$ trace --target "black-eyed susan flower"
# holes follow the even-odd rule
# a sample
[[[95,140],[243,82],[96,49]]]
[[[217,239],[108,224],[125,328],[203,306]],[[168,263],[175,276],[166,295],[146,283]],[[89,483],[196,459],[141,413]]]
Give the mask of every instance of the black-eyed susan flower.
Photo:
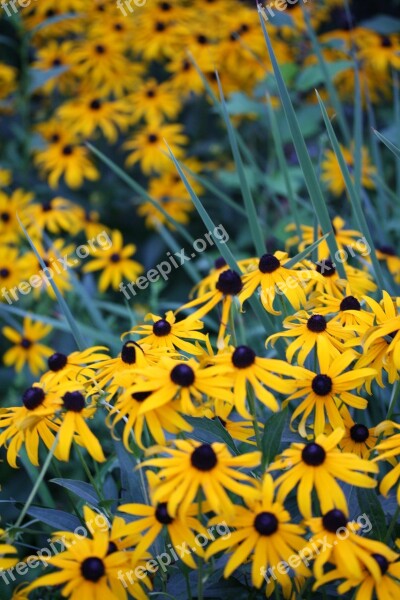
[[[239,471],[241,467],[251,468],[259,464],[261,456],[257,451],[232,457],[224,443],[203,444],[190,440],[175,440],[174,445],[165,447],[154,447],[148,450],[147,454],[167,454],[163,457],[151,458],[144,461],[141,466],[146,467],[155,467],[160,469],[158,473],[160,480],[154,491],[153,498],[154,503],[165,502],[169,516],[173,517],[177,514],[184,516],[193,502],[201,489],[212,510],[219,514],[231,515],[235,512],[235,507],[225,490],[228,490],[247,499],[258,497],[259,492],[254,485],[254,480],[248,475]]]
[[[192,504],[183,518],[178,514],[173,517],[168,513],[166,501],[150,505],[134,503],[120,505],[117,510],[135,517],[135,521],[127,524],[123,530],[125,535],[140,536],[140,541],[134,549],[134,557],[140,558],[143,554],[163,532],[167,532],[174,548],[181,548],[183,543],[190,550],[181,556],[183,562],[192,569],[198,568],[191,552],[201,556],[205,555],[203,549],[197,542],[196,537],[199,533],[207,537],[207,531],[198,518],[199,508],[197,503]],[[158,482],[157,476],[151,472],[147,472],[149,483],[150,491],[155,488]]]
[[[74,203],[62,197],[55,197],[40,204],[36,203],[32,203],[24,212],[24,217],[27,221],[27,227],[29,233],[32,229],[33,235],[38,231],[46,230],[54,234],[58,234],[64,231],[77,234],[79,225],[78,219],[81,213],[81,209]]]
[[[66,183],[71,189],[76,189],[81,187],[85,179],[95,182],[99,177],[99,172],[89,157],[88,151],[84,146],[80,145],[75,136],[69,135],[69,139],[62,143],[58,139],[48,144],[47,148],[35,151],[34,161],[43,175],[47,177],[50,187],[54,189],[58,186],[61,177],[64,177]]]
[[[396,250],[392,247],[388,245],[382,245],[376,247],[376,255],[378,260],[385,261],[387,267],[389,271],[393,277],[396,283],[400,283],[400,257],[397,256]]]
[[[344,435],[344,429],[338,428],[329,435],[319,434],[314,441],[306,444],[300,443],[294,443],[287,449],[269,466],[268,470],[286,470],[276,480],[278,491],[278,501],[284,501],[290,492],[297,487],[297,501],[300,512],[305,517],[309,519],[312,515],[311,500],[312,490],[315,488],[323,514],[336,507],[344,512],[347,507],[345,496],[336,479],[355,485],[361,488],[374,488],[377,482],[366,473],[376,474],[378,470],[376,464],[360,458],[354,454],[342,453],[337,447]]]
[[[252,564],[251,575],[253,585],[257,588],[261,587],[268,570],[282,561],[287,562],[292,555],[297,555],[306,544],[304,537],[305,530],[301,525],[292,523],[290,515],[281,502],[275,498],[275,487],[271,475],[265,474],[262,481],[257,487],[258,494],[256,498],[245,498],[246,506],[236,506],[234,515],[228,517],[223,513],[229,527],[235,529],[229,537],[223,537],[214,541],[206,551],[206,559],[221,551],[227,551],[232,552],[224,570],[224,577],[228,577],[234,572],[236,568],[250,559]],[[292,584],[289,574],[282,571],[275,576],[278,582],[286,592],[291,590]],[[293,570],[298,574],[305,576],[309,575],[309,571],[303,562],[299,560],[299,565]],[[266,590],[268,597],[274,589],[274,581],[272,577],[267,586]],[[218,522],[221,517],[217,516],[209,522]]]
[[[375,316],[376,325],[368,330],[363,341],[364,355],[368,355],[376,344],[383,347],[383,338],[389,338],[385,354],[387,363],[392,363],[396,370],[400,370],[400,317],[398,310],[397,302],[391,298],[387,291],[382,290],[382,301],[379,303],[373,299],[368,297],[364,298]]]
[[[367,400],[350,392],[362,385],[367,377],[372,377],[377,373],[372,369],[349,369],[357,356],[352,350],[348,350],[341,354],[332,359],[327,352],[322,352],[319,356],[319,373],[300,367],[293,367],[293,385],[296,389],[284,403],[286,405],[292,401],[304,397],[292,414],[291,423],[301,416],[298,428],[299,432],[303,437],[307,436],[306,427],[309,418],[314,427],[315,436],[324,433],[327,422],[333,429],[344,428],[344,418],[350,416],[347,407],[352,407],[358,409],[365,409],[368,404]]]
[[[26,208],[30,204],[34,197],[34,195],[30,192],[26,192],[21,189],[17,189],[9,195],[0,189],[0,230],[1,242],[2,244],[18,242],[23,234],[17,218],[17,213],[22,215]]]
[[[164,318],[160,316],[150,313],[146,315],[145,320],[149,320],[154,321],[152,325],[141,324],[132,329],[129,333],[132,334],[140,335],[140,343],[148,344],[152,349],[165,350],[171,352],[178,350],[191,354],[200,354],[204,351],[196,345],[196,341],[206,341],[206,335],[198,330],[203,329],[204,325],[203,321],[186,318],[178,321],[172,311],[167,311]],[[194,341],[194,343],[188,340]]]
[[[57,450],[57,458],[62,461],[68,461],[70,456],[71,447],[74,440],[80,446],[84,447],[94,460],[101,462],[106,461],[101,444],[90,428],[88,424],[93,417],[96,411],[96,405],[94,400],[84,387],[70,382],[60,385],[58,392],[59,394],[59,412],[57,417],[54,421],[57,426],[58,443]]]
[[[321,179],[332,193],[336,196],[340,196],[345,192],[346,187],[342,172],[337,158],[333,150],[327,149],[323,160],[321,164],[322,173],[321,174]],[[374,176],[376,173],[376,169],[371,163],[368,151],[364,146],[362,149],[362,171],[361,182],[364,188],[371,189],[375,188]],[[354,149],[348,149],[341,145],[341,150],[345,161],[350,171],[354,171]]]
[[[111,287],[117,291],[120,287],[121,282],[124,278],[130,281],[134,281],[144,268],[136,261],[131,258],[136,251],[136,246],[133,244],[124,245],[122,234],[119,230],[113,230],[111,234],[112,244],[107,248],[103,247],[100,249],[95,246],[91,252],[93,259],[84,265],[83,270],[85,273],[102,270],[98,284],[100,293]]]
[[[353,453],[362,458],[366,459],[370,457],[372,451],[375,447],[378,440],[378,436],[375,427],[369,428],[361,422],[354,422],[353,418],[344,417],[345,434],[339,444],[339,446],[343,452]]]
[[[97,367],[105,360],[109,360],[109,356],[102,351],[107,350],[107,348],[102,346],[94,346],[82,351],[77,351],[67,355],[61,352],[55,352],[50,355],[47,360],[48,371],[42,375],[41,381],[45,383],[57,384],[71,380],[75,382],[86,383],[90,380],[94,380]]]
[[[341,216],[335,216],[332,221],[332,226],[337,246],[339,250],[344,250],[348,247],[354,248],[356,252],[360,252],[364,251],[364,246],[362,246],[360,241],[363,237],[360,231],[346,228],[346,222]],[[315,242],[315,228],[312,226],[300,224],[300,238],[296,235],[288,239],[286,243],[286,247],[296,246],[300,252]],[[318,260],[322,260],[330,254],[329,246],[326,240],[322,240],[317,248]],[[296,225],[291,223],[284,230],[291,232],[296,230]],[[317,229],[317,239],[323,238],[323,232],[319,226]]]
[[[231,347],[214,356],[209,363],[222,367],[221,374],[225,374],[231,379],[235,408],[242,417],[250,419],[251,416],[246,407],[247,391],[247,383],[254,391],[256,398],[271,410],[275,412],[279,410],[279,405],[273,393],[267,387],[277,392],[284,393],[291,393],[294,389],[290,381],[286,381],[279,376],[290,373],[290,369],[285,361],[260,357],[248,346],[242,345],[235,348]]]
[[[153,78],[147,81],[134,92],[127,97],[127,100],[131,106],[132,114],[131,120],[135,123],[143,119],[148,123],[153,125],[160,124],[165,120],[171,120],[175,119],[181,107],[181,102],[176,92],[172,90],[169,82],[159,83]]]
[[[95,379],[100,389],[108,386],[108,390],[112,395],[120,385],[127,385],[127,380],[130,384],[130,374],[132,382],[137,374],[137,370],[142,368],[151,364],[157,363],[159,356],[157,350],[153,350],[149,344],[139,344],[133,341],[128,341],[123,344],[120,354],[115,358],[107,358],[97,363],[96,366],[97,371]]]
[[[62,585],[62,595],[73,600],[80,598],[101,598],[105,600],[128,600],[127,591],[136,600],[146,600],[147,596],[141,585],[151,588],[150,578],[144,573],[140,580],[131,579],[122,576],[131,572],[140,562],[132,563],[132,553],[119,549],[112,533],[112,529],[104,516],[84,507],[85,524],[88,536],[62,531],[56,533],[56,538],[65,540],[67,549],[57,555],[45,560],[50,566],[58,568],[55,572],[39,577],[26,589],[30,592],[41,587],[54,587]]]
[[[307,357],[315,347],[319,363],[324,362],[324,357],[336,358],[344,349],[344,340],[349,340],[355,337],[355,333],[333,320],[328,320],[320,314],[310,314],[305,311],[300,311],[294,315],[288,317],[284,320],[283,324],[286,330],[272,335],[266,340],[266,345],[280,338],[295,338],[289,345],[286,350],[286,357],[289,362],[292,362],[297,352],[297,362],[302,367]]]
[[[316,553],[313,569],[317,580],[323,576],[325,564],[329,562],[334,565],[343,576],[351,578],[361,579],[366,567],[377,582],[381,581],[381,570],[373,554],[382,555],[388,562],[396,560],[397,554],[381,542],[358,535],[362,532],[361,525],[357,522],[349,520],[348,509],[342,511],[336,508],[325,512],[321,517],[317,517],[307,520],[306,524],[312,532],[310,543],[320,550]]]
[[[200,364],[193,357],[185,361],[165,356],[160,359],[157,365],[150,366],[140,371],[140,378],[133,385],[131,389],[132,393],[150,392],[149,396],[144,400],[139,410],[139,415],[143,415],[150,411],[168,405],[175,400],[179,400],[181,412],[195,416],[201,408],[205,398],[209,397],[216,398],[233,403],[233,396],[231,390],[231,381],[224,368],[217,366]]]
[[[52,326],[39,322],[35,322],[29,317],[25,317],[23,323],[22,331],[18,331],[9,326],[3,327],[2,332],[4,336],[14,344],[3,356],[3,361],[6,366],[13,366],[17,372],[20,372],[26,364],[34,375],[37,375],[46,368],[46,364],[45,359],[49,357],[53,352],[51,348],[41,343],[40,342],[49,335],[52,330]]]
[[[242,277],[237,272],[230,269],[224,269],[218,276],[214,289],[195,299],[190,301],[179,308],[180,311],[203,305],[198,308],[187,318],[188,320],[201,319],[220,303],[222,304],[222,312],[220,321],[220,325],[217,343],[217,347],[223,347],[223,342],[229,318],[231,308],[234,298],[238,296],[243,287]]]
[[[126,130],[129,122],[128,114],[130,110],[130,106],[125,99],[115,100],[111,101],[93,93],[87,94],[83,94],[77,98],[64,103],[58,110],[57,113],[61,121],[75,134],[86,138],[90,138],[100,131],[109,143],[115,143],[118,137],[120,131]]]
[[[233,440],[240,441],[252,445],[256,445],[256,441],[254,441],[255,433],[254,424],[254,420],[239,420],[232,404],[219,400],[211,401],[209,406],[204,407],[204,416],[220,423],[226,430]],[[259,422],[258,425],[261,434],[263,430],[263,424]]]
[[[381,576],[378,581],[367,568],[363,570],[362,576],[358,578],[353,576],[348,578],[342,583],[337,588],[338,595],[342,595],[355,588],[357,588],[354,594],[354,600],[372,600],[376,597],[382,600],[397,600],[400,592],[400,565],[399,554],[394,560],[389,561],[383,554],[375,553],[371,555],[379,567],[381,572]],[[340,569],[333,569],[323,575],[313,586],[313,591],[317,590],[320,586],[330,582],[342,579],[345,577]]]
[[[370,273],[365,270],[358,269],[346,263],[343,264],[346,276],[346,280],[341,279],[337,273],[336,264],[329,259],[323,259],[314,264],[309,261],[305,261],[309,268],[318,272],[322,276],[319,278],[311,278],[305,288],[305,292],[307,296],[314,290],[319,293],[327,293],[335,297],[342,299],[349,293],[359,298],[370,292],[374,292],[377,288]]]
[[[304,284],[309,281],[312,277],[319,277],[315,271],[304,269],[301,264],[295,266],[291,268],[286,268],[285,265],[289,260],[287,253],[278,251],[273,254],[264,254],[259,260],[254,262],[254,270],[247,273],[243,276],[243,289],[238,296],[241,303],[242,303],[253,295],[260,286],[260,299],[266,311],[272,314],[278,315],[282,313],[274,308],[274,304],[277,294],[284,295],[296,311],[306,304],[306,297],[304,291]]]
[[[183,157],[184,153],[184,147],[188,142],[188,138],[183,132],[183,127],[179,124],[165,124],[161,125],[152,123],[145,126],[134,134],[128,141],[124,143],[124,148],[131,151],[126,160],[126,166],[132,166],[139,162],[141,169],[145,175],[163,172],[170,165],[170,158],[167,151],[166,141],[172,149],[176,158],[179,159]]]
[[[360,49],[359,53],[359,57],[369,65],[376,71],[383,74],[392,68],[395,69],[400,69],[400,36],[396,33],[386,35],[376,35],[370,39],[370,43],[366,46]]]
[[[142,439],[144,430],[148,431],[156,443],[162,445],[166,443],[165,431],[171,434],[177,434],[181,432],[189,432],[193,430],[192,426],[187,423],[181,414],[181,404],[179,400],[174,400],[157,408],[151,409],[142,414],[138,414],[143,403],[152,393],[148,391],[134,391],[138,388],[133,384],[119,394],[114,404],[111,408],[108,421],[111,421],[111,425],[113,429],[123,420],[124,421],[123,440],[125,447],[129,450],[131,446],[130,441],[130,436],[134,434],[134,440],[140,448],[145,448]]]
[[[15,565],[18,561],[16,548],[12,544],[8,543],[6,533],[4,529],[0,529],[0,571],[9,569]]]
[[[328,315],[332,316],[332,322],[339,322],[343,327],[351,329],[354,325],[359,333],[364,332],[372,326],[373,322],[373,315],[365,309],[360,300],[350,293],[350,286],[347,285],[344,297],[340,298],[331,295],[327,293],[318,293],[312,294],[306,307],[308,311],[311,307],[316,312],[324,316]]]
[[[17,460],[22,446],[24,445],[29,459],[33,465],[38,466],[39,462],[38,455],[40,439],[49,450],[54,445],[57,427],[52,420],[59,408],[59,397],[57,388],[35,383],[33,386],[25,390],[21,399],[21,404],[0,410],[0,447],[5,446],[7,450],[7,461],[13,468],[17,468]]]
[[[29,262],[24,255],[21,255],[19,247],[8,245],[0,246],[0,297],[1,301],[11,304],[18,301],[20,294],[18,287],[21,282],[26,280],[29,276]]]
[[[400,457],[400,434],[393,434],[394,430],[400,430],[400,424],[390,421],[385,421],[376,426],[375,433],[378,435],[382,433],[389,434],[393,433],[385,439],[379,442],[375,449],[379,454],[372,460],[377,461],[386,460],[392,463],[390,471],[384,476],[380,484],[380,492],[385,496],[387,495],[391,488],[398,484],[397,493],[397,500],[400,505],[400,462],[394,463],[395,457]]]

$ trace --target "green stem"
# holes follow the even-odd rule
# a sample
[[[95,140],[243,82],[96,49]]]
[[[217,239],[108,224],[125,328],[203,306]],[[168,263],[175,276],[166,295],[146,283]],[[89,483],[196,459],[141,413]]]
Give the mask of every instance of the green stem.
[[[58,433],[51,447],[41,470],[39,474],[35,484],[14,526],[19,528],[36,495],[40,486],[49,467],[58,443]]]
[[[386,417],[386,420],[391,420],[397,400],[399,395],[400,389],[400,380],[398,380],[394,385],[389,405]]]
[[[261,434],[258,423],[257,417],[255,399],[254,389],[250,386],[248,388],[248,399],[251,415],[252,413],[257,446],[260,451],[262,448],[262,439]]]

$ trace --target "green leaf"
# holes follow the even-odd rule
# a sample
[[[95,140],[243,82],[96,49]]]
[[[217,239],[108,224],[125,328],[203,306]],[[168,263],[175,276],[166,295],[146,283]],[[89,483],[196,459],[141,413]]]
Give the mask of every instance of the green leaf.
[[[86,344],[81,332],[77,325],[73,316],[64,298],[58,288],[53,279],[49,279],[50,284],[55,294],[61,309],[70,327],[71,332],[79,349],[82,350],[86,348]],[[40,255],[17,213],[17,219],[21,228],[40,264],[43,270],[47,267]]]
[[[65,66],[60,66],[45,70],[35,69],[31,69],[29,73],[30,75],[30,80],[28,89],[28,93],[31,95],[40,88],[53,78],[57,77],[69,69]]]
[[[65,488],[72,492],[82,499],[92,504],[96,505],[100,502],[98,496],[92,485],[82,481],[70,479],[56,478],[50,480],[50,482],[55,483],[60,486]]]
[[[264,426],[264,431],[262,439],[262,452],[263,456],[262,461],[262,469],[265,469],[266,466],[273,461],[273,460],[279,452],[281,440],[287,419],[287,411],[286,409],[272,415],[266,422]]]
[[[50,526],[55,530],[60,531],[74,531],[77,527],[81,526],[81,522],[77,517],[63,511],[46,508],[30,507],[27,511],[28,514],[38,519],[42,522]]]
[[[260,20],[261,24],[277,83],[281,100],[292,137],[298,159],[303,172],[305,181],[314,210],[322,230],[323,234],[331,234],[327,240],[331,256],[335,256],[338,250],[327,206],[309,154],[308,149],[300,129],[299,123],[297,118],[286,86],[283,79],[270,39],[260,15]],[[338,263],[337,267],[338,273],[342,279],[346,279],[346,274],[342,264]]]
[[[205,418],[185,417],[187,422],[194,427],[194,431],[189,435],[193,438],[203,442],[211,443],[217,441],[223,441],[232,451],[236,456],[238,453],[235,443],[229,433],[223,426],[219,419],[212,420],[212,419]]]
[[[397,19],[392,16],[380,15],[364,21],[360,23],[360,27],[371,29],[380,34],[385,35],[393,33],[397,33],[400,29],[400,19]]]
[[[299,91],[309,91],[320,85],[325,83],[326,74],[320,64],[316,64],[305,68],[300,74],[296,82],[296,86]],[[331,80],[340,73],[353,67],[353,61],[343,60],[330,63],[326,63],[327,72]]]
[[[358,489],[357,494],[359,505],[362,511],[371,522],[374,539],[384,541],[385,539],[387,528],[385,515],[377,494],[375,490],[366,488],[367,489]]]

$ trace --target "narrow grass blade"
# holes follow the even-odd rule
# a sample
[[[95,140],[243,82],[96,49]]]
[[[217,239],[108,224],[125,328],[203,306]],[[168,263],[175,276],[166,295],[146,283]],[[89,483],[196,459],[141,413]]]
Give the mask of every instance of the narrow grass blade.
[[[185,165],[182,165],[182,167],[186,173],[188,173],[191,177],[197,181],[204,187],[214,195],[220,199],[225,203],[231,208],[236,211],[243,216],[247,216],[246,211],[240,205],[235,202],[206,178],[195,173]]]
[[[69,308],[64,298],[53,280],[49,279],[50,284],[53,290],[62,311],[70,327],[71,332],[79,349],[82,350],[86,348],[85,341]],[[17,214],[17,219],[22,230],[30,245],[42,268],[45,269],[46,265],[43,260],[29,235]]]
[[[330,140],[341,170],[350,199],[355,219],[359,228],[365,237],[371,249],[371,258],[377,282],[381,289],[385,289],[383,276],[379,262],[377,258],[375,249],[368,225],[365,218],[360,199],[357,195],[350,173],[329,118],[325,107],[317,91],[316,93]]]
[[[189,193],[196,208],[205,225],[211,232],[216,226],[198,198],[186,177],[180,164],[174,155],[167,142],[166,143],[172,160],[186,188]],[[276,330],[268,314],[264,310],[262,306],[257,301],[255,297],[251,297],[249,302],[260,321],[268,332]],[[219,251],[229,267],[239,273],[240,273],[240,269],[237,264],[236,260],[234,256],[226,243],[220,243],[222,242],[215,237],[215,241]]]
[[[176,252],[182,251],[174,238],[170,233],[167,228],[160,224],[157,228],[158,232],[164,240],[167,246]],[[198,271],[191,261],[185,261],[182,266],[192,281],[197,284],[201,277]]]
[[[362,99],[359,72],[357,66],[357,62],[355,61],[354,73],[355,81],[354,113],[354,186],[358,198],[361,202],[362,174],[362,157],[363,135],[363,126]]]
[[[374,128],[374,133],[383,144],[399,159],[400,159],[400,149],[388,139],[383,135],[376,130]]]
[[[324,77],[325,84],[332,107],[335,111],[340,129],[344,139],[350,145],[351,137],[348,125],[344,113],[341,101],[332,80],[316,34],[311,23],[309,15],[306,7],[303,7],[303,14],[307,29],[307,33],[311,41],[313,49]]]
[[[152,198],[142,186],[135,181],[116,164],[99,150],[87,141],[86,146],[105,164],[122,180],[132,189],[138,194],[150,202],[166,219],[182,236],[187,241],[191,244],[193,243],[193,239],[181,224],[176,221],[163,207]]]
[[[331,234],[327,239],[328,247],[333,258],[338,251],[338,249],[327,207],[305,142],[286,86],[281,73],[280,69],[261,15],[259,15],[261,24],[274,72],[280,96],[300,165],[302,169],[309,195],[322,230],[323,234]],[[337,267],[338,273],[342,279],[346,279],[346,274],[342,264],[338,263]]]
[[[287,262],[284,267],[289,269],[306,258],[310,254],[330,235],[326,234],[318,239],[305,249]]]
[[[236,136],[226,108],[225,100],[221,84],[218,73],[216,73],[221,100],[222,114],[227,130],[232,152],[240,181],[240,185],[252,238],[257,254],[261,257],[265,252],[265,243],[259,220],[249,185],[246,177],[242,160],[238,146]]]
[[[366,88],[366,98],[368,121],[370,132],[370,138],[371,150],[373,161],[377,168],[377,173],[380,180],[384,181],[384,171],[382,157],[379,145],[378,140],[373,130],[376,130],[376,121],[374,111],[368,90]],[[376,203],[380,221],[384,225],[388,216],[388,202],[387,193],[383,186],[378,184],[376,186],[378,198],[378,202]]]
[[[274,142],[274,147],[277,157],[280,170],[283,175],[287,191],[287,195],[291,212],[294,218],[298,237],[301,238],[300,218],[299,217],[294,193],[287,164],[284,153],[282,138],[274,111],[272,105],[270,96],[267,94],[267,109],[271,126],[271,129]]]
[[[393,80],[393,88],[394,108],[396,139],[400,139],[400,85],[399,76],[397,70],[393,68],[392,70]],[[396,164],[396,186],[397,196],[400,197],[400,159],[397,155]]]

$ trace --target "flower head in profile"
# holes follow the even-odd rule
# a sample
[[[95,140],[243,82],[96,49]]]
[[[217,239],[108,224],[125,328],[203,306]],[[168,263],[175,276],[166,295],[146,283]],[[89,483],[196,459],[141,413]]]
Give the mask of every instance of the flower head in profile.
[[[238,296],[241,303],[242,303],[253,295],[260,286],[260,299],[266,311],[272,314],[277,315],[282,314],[274,308],[274,304],[277,294],[284,295],[295,310],[298,310],[306,304],[306,296],[304,290],[304,285],[313,277],[320,277],[315,271],[304,269],[302,263],[289,268],[285,266],[290,260],[287,253],[278,251],[273,254],[264,254],[254,265],[254,270],[247,273],[243,276],[243,289]]]
[[[286,330],[269,336],[266,343],[267,345],[279,338],[295,338],[288,346],[286,350],[286,357],[289,362],[293,362],[294,356],[297,352],[297,361],[300,366],[303,366],[307,357],[315,347],[318,358],[320,364],[328,358],[333,359],[339,356],[344,350],[344,340],[348,340],[355,337],[355,333],[331,319],[327,319],[322,315],[315,313],[311,315],[305,311],[300,311],[294,315],[287,317],[283,323]]]
[[[258,497],[258,492],[251,477],[239,471],[241,467],[250,468],[260,464],[261,454],[257,451],[232,457],[224,443],[202,444],[194,440],[182,440],[176,439],[173,445],[165,447],[157,447],[147,450],[148,454],[162,454],[167,455],[148,459],[140,466],[159,468],[159,482],[154,490],[153,502],[165,502],[169,516],[173,517],[177,514],[184,516],[188,511],[191,504],[198,496],[199,491],[203,492],[212,510],[219,514],[230,515],[234,513],[235,507],[226,490],[248,499]]]
[[[368,473],[376,474],[378,470],[376,464],[348,453],[341,453],[337,446],[344,434],[344,429],[337,428],[328,436],[321,434],[317,436],[315,442],[305,443],[294,443],[279,456],[269,467],[269,471],[282,470],[286,471],[275,480],[278,488],[278,501],[284,501],[291,491],[297,487],[297,501],[300,512],[304,517],[308,518],[312,517],[311,498],[315,488],[323,514],[336,507],[344,512],[347,508],[346,498],[336,479],[363,488],[375,488],[377,483]]]
[[[400,433],[393,434],[396,430],[400,430],[400,424],[390,421],[384,421],[375,428],[377,436],[383,433],[388,436],[381,441],[375,448],[379,455],[372,460],[377,461],[385,460],[391,462],[392,467],[382,480],[380,484],[380,492],[386,497],[391,488],[397,485],[397,500],[400,505],[400,462],[396,462],[394,461],[400,457]]]
[[[340,196],[345,192],[346,188],[345,181],[338,160],[334,151],[330,149],[326,150],[324,159],[321,164],[322,170],[321,178],[329,190],[336,196]],[[362,184],[364,188],[371,189],[375,188],[374,177],[376,173],[376,169],[371,163],[367,148],[362,147]],[[354,168],[354,150],[341,146],[341,150],[344,158],[350,171],[353,172]]]
[[[25,317],[21,333],[9,326],[3,327],[2,332],[4,336],[14,344],[3,356],[3,361],[6,366],[10,366],[14,365],[16,371],[20,372],[26,364],[28,366],[33,375],[37,375],[46,368],[46,364],[45,359],[52,355],[52,349],[40,342],[50,334],[52,327],[43,323],[35,322],[29,317]]]

